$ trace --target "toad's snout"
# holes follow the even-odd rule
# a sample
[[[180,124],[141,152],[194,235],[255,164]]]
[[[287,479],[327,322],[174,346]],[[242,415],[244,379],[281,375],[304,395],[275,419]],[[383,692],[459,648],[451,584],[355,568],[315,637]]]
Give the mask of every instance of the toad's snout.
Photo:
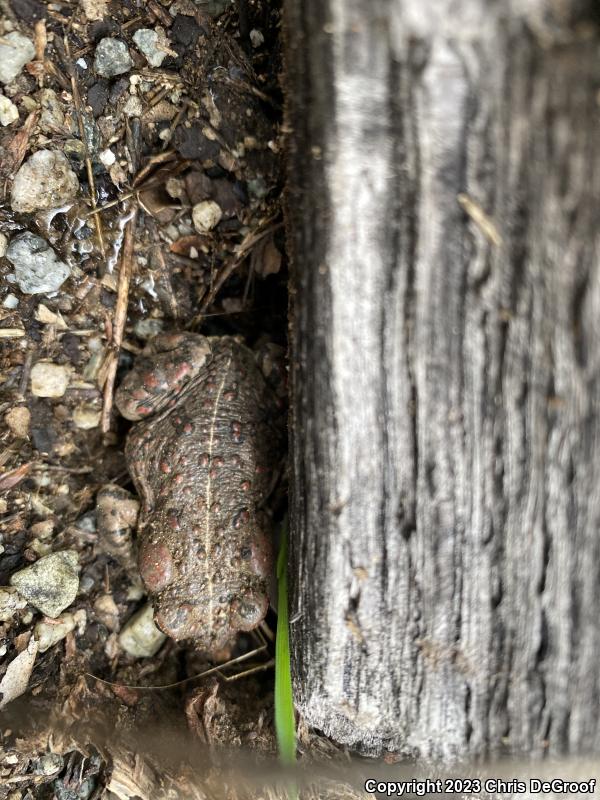
[[[236,635],[237,631],[249,631],[256,627],[264,617],[267,611],[269,602],[266,593],[255,590],[227,604],[220,605],[181,603],[173,608],[156,608],[154,618],[157,626],[167,635],[175,640],[194,639],[202,649],[214,650],[223,646]]]

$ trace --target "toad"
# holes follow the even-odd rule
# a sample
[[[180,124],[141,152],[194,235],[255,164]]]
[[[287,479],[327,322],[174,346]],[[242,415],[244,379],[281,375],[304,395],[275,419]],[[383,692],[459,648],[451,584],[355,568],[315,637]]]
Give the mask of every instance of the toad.
[[[125,451],[128,466],[141,502],[137,536],[139,572],[154,605],[155,620],[160,629],[176,640],[194,638],[202,648],[213,652],[224,645],[236,632],[253,630],[264,617],[268,607],[268,585],[272,569],[271,536],[259,507],[268,493],[281,439],[281,427],[276,421],[281,414],[276,395],[263,376],[252,351],[233,336],[207,337],[195,333],[161,334],[150,341],[116,392],[115,402],[122,415],[135,422],[128,435]]]

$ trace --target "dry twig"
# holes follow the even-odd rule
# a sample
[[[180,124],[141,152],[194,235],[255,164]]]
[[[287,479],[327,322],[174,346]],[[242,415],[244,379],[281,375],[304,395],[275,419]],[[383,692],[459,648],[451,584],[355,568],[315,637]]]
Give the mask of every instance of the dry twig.
[[[216,279],[208,292],[201,305],[201,313],[203,314],[212,303],[223,285],[236,268],[240,266],[251,251],[259,241],[279,228],[284,223],[273,224],[275,217],[271,217],[265,221],[254,231],[249,232],[237,248],[235,256],[226,262],[221,269]]]
[[[114,387],[118,361],[126,322],[130,281],[133,268],[133,256],[135,240],[135,228],[137,216],[137,207],[134,207],[130,218],[126,224],[123,243],[122,257],[120,262],[118,288],[114,319],[112,327],[112,339],[105,363],[102,370],[105,374],[103,403],[101,427],[104,433],[108,432],[114,396]]]

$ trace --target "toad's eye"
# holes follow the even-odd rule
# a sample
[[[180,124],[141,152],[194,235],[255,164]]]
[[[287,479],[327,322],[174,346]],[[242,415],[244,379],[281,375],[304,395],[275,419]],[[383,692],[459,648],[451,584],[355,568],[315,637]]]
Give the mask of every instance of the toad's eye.
[[[265,594],[257,592],[252,592],[234,601],[231,606],[231,624],[233,629],[242,631],[251,630],[258,625],[265,615],[268,608],[268,599]]]

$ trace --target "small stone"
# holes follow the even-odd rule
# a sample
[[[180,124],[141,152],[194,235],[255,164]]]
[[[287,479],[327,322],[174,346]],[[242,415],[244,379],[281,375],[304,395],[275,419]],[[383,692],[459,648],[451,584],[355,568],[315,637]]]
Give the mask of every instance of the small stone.
[[[264,42],[264,36],[260,30],[256,29],[251,29],[249,36],[253,47],[256,48],[260,47]]]
[[[152,604],[148,603],[135,614],[131,618],[123,628],[118,638],[121,648],[130,655],[137,658],[150,657],[156,654],[166,639],[166,635],[154,624]]]
[[[139,338],[145,340],[150,339],[162,331],[165,322],[161,319],[155,318],[144,318],[137,321],[134,327],[135,335]]]
[[[89,430],[97,427],[99,424],[101,416],[101,411],[94,406],[85,404],[76,407],[73,413],[73,421],[77,428],[84,430]]]
[[[82,7],[89,21],[90,20],[100,20],[105,19],[108,15],[107,0],[81,0]]]
[[[109,97],[109,89],[106,81],[101,80],[95,83],[88,89],[87,96],[87,103],[91,106],[93,115],[96,118],[100,117],[104,111]]]
[[[17,611],[23,609],[26,605],[26,600],[20,595],[16,589],[9,587],[2,587],[0,590],[0,622],[9,622]]]
[[[113,165],[116,161],[116,157],[113,151],[108,148],[99,154],[99,160],[105,167],[109,167]]]
[[[18,110],[11,100],[3,95],[0,95],[0,124],[5,127],[18,120],[19,116]]]
[[[185,198],[186,191],[185,187],[185,183],[182,179],[172,177],[168,178],[165,184],[165,188],[168,194],[173,198],[177,199],[181,199]]]
[[[161,38],[155,30],[144,28],[137,31],[133,36],[133,40],[140,51],[146,58],[151,67],[160,67],[167,54],[165,51],[159,48],[159,44],[161,44]]]
[[[94,68],[97,74],[107,78],[115,77],[128,71],[134,66],[126,44],[122,41],[118,39],[108,37],[101,39],[95,50]]]
[[[126,116],[133,117],[138,117],[142,115],[143,111],[143,104],[140,98],[136,96],[132,95],[128,99],[123,108],[123,112]]]
[[[50,309],[44,304],[40,302],[34,313],[35,319],[44,324],[54,325],[58,330],[66,330],[68,326],[59,312],[55,312]]]
[[[47,539],[51,538],[54,530],[54,523],[51,519],[47,519],[33,524],[30,528],[30,533],[35,536],[38,536],[42,539]]]
[[[7,249],[8,245],[8,238],[5,234],[1,233],[0,234],[0,258],[5,256],[6,254]]]
[[[17,308],[19,304],[18,298],[14,294],[10,293],[3,299],[2,305],[3,307],[9,310],[13,310]]]
[[[76,623],[73,614],[67,612],[59,616],[56,622],[51,623],[42,621],[36,624],[34,628],[34,633],[39,645],[39,652],[44,652],[65,638],[67,634],[74,630]]]
[[[20,438],[24,438],[28,436],[31,416],[29,409],[25,406],[16,406],[8,411],[5,415],[5,420],[9,428],[13,434]]]
[[[13,574],[10,579],[10,584],[15,587],[28,602],[48,617],[57,618],[74,600],[77,594],[79,584],[78,571],[78,560],[76,552],[67,550],[53,553],[40,559],[30,566]]]
[[[0,48],[0,82],[4,84],[10,83],[21,71],[25,64],[32,60],[35,55],[35,48],[31,40],[18,32],[11,32],[1,37]]]
[[[222,218],[222,211],[220,206],[213,200],[205,200],[195,205],[192,210],[192,218],[194,226],[197,232],[202,233],[206,233],[216,227]]]
[[[63,148],[65,155],[71,158],[76,159],[81,162],[85,161],[86,155],[85,144],[79,139],[68,139],[64,141]]]
[[[265,197],[268,192],[268,188],[263,178],[258,176],[257,178],[248,180],[247,184],[249,193],[259,200]]]
[[[52,552],[52,544],[48,542],[43,542],[38,539],[30,540],[28,547],[33,552],[39,557],[46,556]]]
[[[98,597],[95,601],[93,607],[96,614],[100,622],[106,626],[109,631],[117,631],[119,628],[119,610],[111,594],[107,593]]]
[[[63,396],[69,383],[70,371],[67,366],[44,361],[39,361],[33,367],[31,371],[31,390],[33,395],[39,397],[59,397]]]
[[[48,753],[41,756],[34,770],[34,773],[49,776],[59,772],[63,766],[63,757],[57,753]],[[44,651],[40,645],[39,651],[42,652]]]
[[[65,122],[65,118],[63,108],[56,92],[48,88],[44,88],[38,93],[38,97],[42,111],[39,122],[41,130],[47,133],[59,133],[63,131]]]
[[[32,212],[42,209],[57,208],[71,201],[76,195],[79,189],[79,183],[76,175],[71,168],[67,159],[63,153],[50,150],[39,150],[30,157],[20,168],[16,174],[11,194],[11,206],[14,211],[21,212]]]
[[[22,292],[29,294],[45,293],[57,291],[70,275],[70,268],[64,263],[59,260],[55,253],[46,241],[40,237],[30,232],[26,232],[14,238],[7,249],[6,256],[14,266],[16,280]]]

